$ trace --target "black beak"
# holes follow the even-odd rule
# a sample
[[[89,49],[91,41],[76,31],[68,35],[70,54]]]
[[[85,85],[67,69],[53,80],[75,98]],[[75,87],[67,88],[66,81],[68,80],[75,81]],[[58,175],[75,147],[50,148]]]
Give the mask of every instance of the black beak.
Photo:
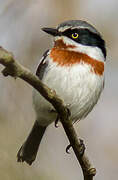
[[[59,33],[57,29],[53,28],[44,28],[46,27],[42,28],[43,31],[53,36],[55,36],[59,35]]]

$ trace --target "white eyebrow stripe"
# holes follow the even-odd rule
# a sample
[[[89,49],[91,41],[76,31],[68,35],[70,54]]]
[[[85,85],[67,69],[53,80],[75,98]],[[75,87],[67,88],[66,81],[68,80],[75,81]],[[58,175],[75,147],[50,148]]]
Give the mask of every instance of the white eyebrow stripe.
[[[77,29],[86,29],[90,31],[90,29],[86,27],[82,26],[78,27],[80,26],[71,27],[73,26],[64,26],[66,27],[61,27],[59,28],[59,32],[63,32],[67,30],[68,29],[72,29],[70,30]]]
[[[80,26],[76,27],[71,27],[72,31],[74,29],[86,29],[90,31],[89,28],[82,26],[78,27]]]
[[[59,30],[59,32],[63,32],[68,29],[71,29],[72,26],[63,26],[65,27],[60,27]]]

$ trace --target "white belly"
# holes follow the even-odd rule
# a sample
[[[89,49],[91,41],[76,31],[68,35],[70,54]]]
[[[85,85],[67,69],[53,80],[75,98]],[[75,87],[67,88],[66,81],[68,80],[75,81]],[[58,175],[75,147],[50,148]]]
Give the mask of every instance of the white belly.
[[[50,64],[49,68],[46,74],[44,75],[43,82],[53,89],[56,90],[57,94],[64,100],[65,104],[69,104],[69,108],[71,112],[71,117],[73,121],[76,121],[86,117],[87,115],[92,109],[97,102],[103,88],[103,83],[104,79],[103,76],[101,76],[94,74],[91,70],[90,66],[86,64],[79,64],[74,65],[71,67],[60,67],[53,63],[54,64]],[[56,117],[55,113],[50,112],[51,109],[53,109],[52,105],[45,100],[38,92],[34,90],[34,97],[33,95],[34,104],[37,115],[37,119],[41,125],[47,125],[54,121]]]

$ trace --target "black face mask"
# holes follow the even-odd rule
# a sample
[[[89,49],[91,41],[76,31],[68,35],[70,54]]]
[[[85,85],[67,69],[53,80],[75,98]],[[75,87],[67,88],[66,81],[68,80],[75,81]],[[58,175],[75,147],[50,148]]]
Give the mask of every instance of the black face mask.
[[[58,35],[63,36],[61,35],[66,36],[78,43],[80,43],[80,44],[89,46],[98,47],[102,50],[103,53],[105,58],[106,58],[106,52],[105,43],[101,36],[95,33],[91,32],[87,29],[83,29],[83,28],[81,29],[69,29],[65,31],[60,33],[60,34]]]

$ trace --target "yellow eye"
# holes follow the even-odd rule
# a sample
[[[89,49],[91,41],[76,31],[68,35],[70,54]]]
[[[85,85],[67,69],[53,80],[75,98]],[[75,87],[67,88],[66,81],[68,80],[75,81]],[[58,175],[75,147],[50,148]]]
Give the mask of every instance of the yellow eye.
[[[73,33],[72,36],[73,39],[77,39],[79,36],[79,34],[77,33]]]

